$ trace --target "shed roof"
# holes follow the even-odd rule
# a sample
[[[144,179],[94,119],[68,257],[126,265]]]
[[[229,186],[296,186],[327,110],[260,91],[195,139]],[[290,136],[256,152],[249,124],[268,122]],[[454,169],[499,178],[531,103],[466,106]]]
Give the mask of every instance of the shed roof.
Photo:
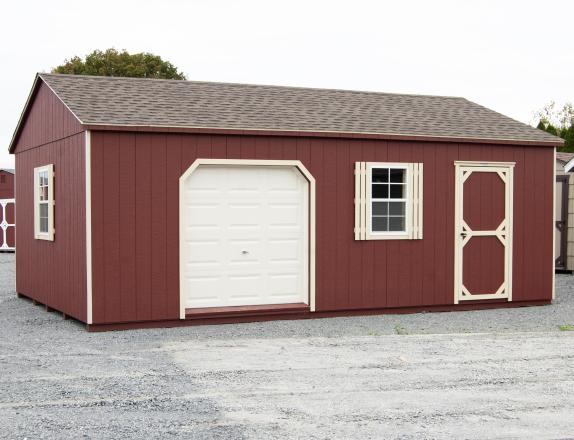
[[[574,153],[568,152],[557,152],[556,155],[556,159],[562,162],[566,163],[573,159],[574,157]]]
[[[1,171],[7,172],[11,174],[15,174],[15,170],[14,169],[4,168],[0,168],[0,172]]]
[[[190,81],[52,74],[37,74],[84,125],[190,128],[270,131],[289,131],[323,133],[346,133],[360,135],[390,135],[432,138],[480,139],[494,141],[536,142],[562,146],[563,140],[550,134],[515,120],[460,97],[401,94],[310,88]]]

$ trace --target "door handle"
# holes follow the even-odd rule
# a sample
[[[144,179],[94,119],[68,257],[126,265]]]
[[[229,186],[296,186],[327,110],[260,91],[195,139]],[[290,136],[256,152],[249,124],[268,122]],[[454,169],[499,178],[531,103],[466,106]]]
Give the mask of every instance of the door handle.
[[[461,237],[465,238],[468,234],[465,232],[461,232],[460,235]]]
[[[249,252],[246,250],[242,250],[241,253],[243,255],[247,255]]]

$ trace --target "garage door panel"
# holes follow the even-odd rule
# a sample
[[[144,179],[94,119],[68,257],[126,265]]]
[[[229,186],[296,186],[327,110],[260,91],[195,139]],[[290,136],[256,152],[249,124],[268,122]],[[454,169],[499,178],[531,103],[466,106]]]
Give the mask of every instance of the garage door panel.
[[[269,212],[268,222],[269,226],[301,226],[300,218],[301,220],[301,209],[297,206],[282,204],[269,204],[268,214]]]
[[[228,206],[227,215],[229,215],[231,223],[229,224],[230,228],[237,227],[241,228],[250,227],[257,227],[258,230],[261,226],[261,204],[251,206],[246,206],[242,205]]]
[[[186,210],[187,227],[199,226],[212,227],[221,227],[216,220],[219,216],[223,215],[224,211],[220,205],[204,206],[200,204],[195,204],[193,205],[189,205]]]
[[[244,274],[231,275],[227,278],[230,282],[230,289],[228,293],[228,301],[235,303],[232,305],[241,305],[246,303],[259,302],[260,300],[260,293],[263,289],[261,274],[257,273],[248,273]]]
[[[289,239],[269,240],[267,249],[268,251],[268,257],[270,262],[278,263],[282,262],[287,263],[301,263],[301,241],[295,238],[293,239]]]
[[[212,307],[222,302],[222,293],[220,290],[221,278],[223,277],[214,274],[211,276],[206,275],[202,276],[195,276],[186,278],[189,289],[193,290],[194,294],[193,296],[188,296],[186,306],[187,308],[202,307]]]
[[[300,288],[301,278],[297,272],[291,273],[270,273],[267,278],[267,286],[269,290],[269,295],[276,300],[281,300],[284,302],[297,302],[298,298],[298,292]]]
[[[296,192],[299,188],[301,184],[299,180],[300,174],[296,168],[292,167],[276,167],[272,173],[266,173],[265,178],[267,191],[289,191]]]
[[[188,302],[186,307],[216,307],[308,302],[308,183],[294,167],[239,166],[233,167],[205,166],[200,168],[187,179],[184,213],[185,264]]]
[[[185,245],[187,253],[187,263],[191,265],[196,265],[199,263],[214,263],[221,264],[220,251],[221,242],[218,238],[214,240],[190,240],[186,241]]]

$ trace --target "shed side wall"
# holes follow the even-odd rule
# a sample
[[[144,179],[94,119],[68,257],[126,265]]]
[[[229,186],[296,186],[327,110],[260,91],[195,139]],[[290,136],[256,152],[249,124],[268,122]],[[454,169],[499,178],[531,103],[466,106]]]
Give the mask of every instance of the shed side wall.
[[[515,301],[550,300],[552,293],[552,214],[553,150],[546,148],[466,144],[407,142],[374,140],[109,132],[92,132],[93,307],[95,323],[177,319],[179,298],[178,249],[178,178],[198,158],[270,159],[301,160],[317,180],[316,306],[318,311],[440,305],[453,304],[454,250],[454,160],[515,161],[513,297]],[[424,162],[424,240],[354,241],[354,165],[356,161]]]
[[[86,321],[86,276],[85,215],[85,134],[81,133],[16,154],[16,172],[18,176],[16,186],[17,249],[16,256],[16,288],[18,292],[82,321]],[[54,164],[54,196],[55,204],[54,211],[55,233],[54,242],[34,239],[33,174],[34,168],[47,164]]]

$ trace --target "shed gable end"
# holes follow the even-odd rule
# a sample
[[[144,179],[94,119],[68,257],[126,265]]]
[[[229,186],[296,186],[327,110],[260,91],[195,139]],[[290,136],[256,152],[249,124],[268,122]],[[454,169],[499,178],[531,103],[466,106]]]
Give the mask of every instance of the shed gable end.
[[[10,146],[10,153],[17,153],[68,137],[83,131],[82,125],[72,112],[68,109],[49,87],[39,78],[37,83],[24,110]]]

